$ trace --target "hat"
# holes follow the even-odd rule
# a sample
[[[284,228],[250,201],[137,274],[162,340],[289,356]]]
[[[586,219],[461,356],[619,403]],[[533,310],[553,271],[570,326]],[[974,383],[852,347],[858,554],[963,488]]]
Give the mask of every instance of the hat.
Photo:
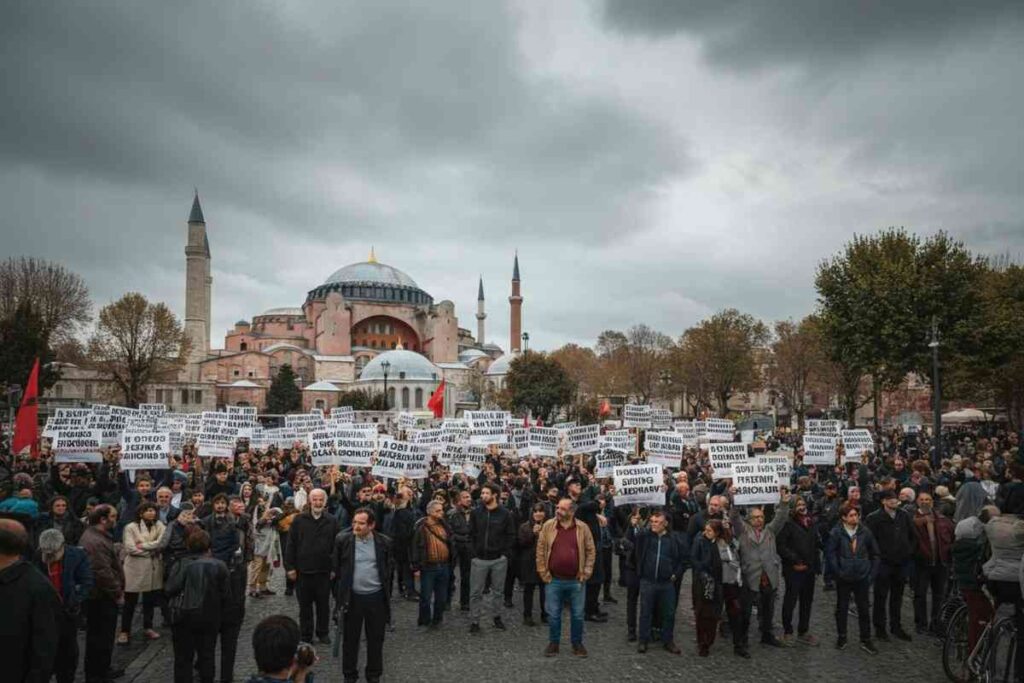
[[[54,528],[45,530],[41,533],[38,542],[38,547],[41,553],[45,555],[51,555],[56,553],[64,546],[65,540],[61,530]]]
[[[884,490],[879,493],[878,497],[880,501],[883,501],[891,499],[895,499],[898,497],[895,491],[891,490]]]

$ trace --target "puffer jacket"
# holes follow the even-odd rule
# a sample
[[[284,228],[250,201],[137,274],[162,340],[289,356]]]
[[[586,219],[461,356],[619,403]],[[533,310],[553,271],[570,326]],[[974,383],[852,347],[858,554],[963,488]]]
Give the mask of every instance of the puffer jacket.
[[[1019,568],[1024,551],[1024,520],[1020,515],[1005,514],[991,519],[985,526],[985,533],[992,555],[982,568],[986,578],[991,581],[1017,581]]]
[[[853,538],[848,534],[843,524],[839,524],[831,530],[826,551],[826,559],[829,574],[839,580],[851,582],[867,581],[873,578],[877,572],[880,560],[878,545],[871,531],[865,525],[858,525]]]

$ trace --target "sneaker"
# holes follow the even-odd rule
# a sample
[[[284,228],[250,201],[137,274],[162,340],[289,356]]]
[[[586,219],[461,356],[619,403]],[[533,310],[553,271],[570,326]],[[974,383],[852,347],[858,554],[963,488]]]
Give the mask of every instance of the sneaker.
[[[860,646],[862,650],[872,655],[876,655],[880,652],[871,640],[867,640],[861,642]]]
[[[541,622],[541,623],[546,624],[548,623],[548,617],[546,613],[542,613],[540,618]]]
[[[795,642],[793,634],[789,633],[790,634],[783,634],[780,640],[780,646],[783,647],[790,648],[795,646]]]
[[[816,647],[819,646],[820,642],[813,634],[805,634],[799,635],[797,639],[801,644],[812,647]]]
[[[559,643],[550,643],[550,641],[544,651],[544,657],[551,657],[556,656],[559,652]]]
[[[579,657],[584,658],[588,657],[588,652],[582,643],[572,645],[572,651],[575,656]]]
[[[481,633],[481,629],[478,623],[472,623],[469,630],[470,634],[479,634]]]
[[[162,637],[159,633],[152,629],[146,629],[143,633],[145,638],[149,640],[156,640]]]
[[[641,654],[645,654],[648,650],[648,643],[644,641],[640,641],[637,646],[637,652]]]
[[[636,642],[637,640],[637,635],[635,631],[629,631],[627,634],[627,642]]]
[[[663,645],[664,649],[669,652],[675,655],[681,655],[681,650],[673,641],[669,641]]]
[[[496,629],[502,630],[506,630],[506,627],[503,622],[500,616],[496,616],[493,620],[493,624]]]
[[[743,647],[734,648],[734,654],[739,657],[746,659],[750,659],[751,655],[747,649]]]
[[[900,627],[895,628],[893,631],[893,635],[898,639],[907,642],[911,642],[913,638]]]
[[[847,637],[842,635],[838,636],[835,647],[839,650],[845,649],[847,645]]]
[[[603,599],[604,604],[605,603],[614,604],[618,604],[618,600],[615,598],[610,594],[606,594]]]
[[[706,646],[698,646],[698,656],[703,657],[709,657],[709,648]]]
[[[585,621],[599,623],[604,623],[608,621],[607,616],[603,616],[600,614],[585,615]]]
[[[761,644],[765,646],[776,647],[783,647],[782,643],[772,634],[768,634],[763,636],[761,640]]]
[[[467,604],[460,604],[460,608],[459,606],[460,611],[465,612],[469,612],[471,607]]]
[[[276,592],[268,588],[265,588],[259,591],[261,595],[266,596],[272,596],[277,594]]]
[[[321,644],[327,645],[331,644],[331,640],[329,636],[330,635],[326,635],[318,637],[318,642]]]

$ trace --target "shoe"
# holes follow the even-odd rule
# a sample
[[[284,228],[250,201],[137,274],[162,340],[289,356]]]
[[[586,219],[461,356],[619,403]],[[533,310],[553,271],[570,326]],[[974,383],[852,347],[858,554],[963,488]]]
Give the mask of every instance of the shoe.
[[[629,631],[627,635],[627,642],[636,642],[637,640],[637,634],[633,631]]]
[[[674,641],[669,641],[663,645],[664,649],[670,653],[676,655],[681,655],[681,649],[676,645]]]
[[[839,650],[845,649],[847,645],[847,636],[838,636],[835,647]]]
[[[820,642],[818,638],[810,633],[804,634],[798,636],[797,639],[800,643],[810,647],[815,647],[819,646]]]
[[[550,641],[544,651],[544,657],[551,657],[556,656],[559,652],[559,643],[550,643]]]
[[[586,615],[585,617],[585,621],[597,623],[604,623],[608,621],[607,616],[603,616],[597,612],[596,614]]]
[[[321,644],[327,645],[331,644],[331,640],[328,634],[323,636],[319,636],[317,641]]]
[[[107,673],[107,678],[111,680],[117,679],[123,677],[125,673],[125,668],[116,668],[118,669],[110,668]]]
[[[880,652],[871,640],[867,640],[861,642],[860,646],[862,650],[872,655],[876,655]]]
[[[541,623],[546,624],[548,623],[548,617],[546,613],[542,613],[540,619]]]
[[[915,625],[915,633],[918,635],[926,635],[930,633],[929,629],[925,626],[919,625]]]
[[[584,658],[588,657],[588,653],[585,647],[581,644],[574,644],[572,647],[573,656],[574,655],[578,657]]]
[[[773,647],[783,647],[782,643],[772,634],[767,635],[762,637],[761,641],[760,641],[762,645]]]
[[[698,656],[703,657],[708,657],[709,655],[709,648],[706,646],[700,646],[698,649]]]
[[[459,608],[461,612],[469,612],[470,610],[470,606],[468,605],[463,605],[461,603]]]
[[[419,602],[419,594],[412,592],[414,593],[406,593],[404,597],[405,600],[411,602]]]
[[[493,624],[496,629],[502,630],[506,630],[506,627],[502,621],[501,617],[497,616],[493,618]]]
[[[795,640],[793,634],[784,634],[783,635],[780,641],[780,647],[790,648],[795,646]]]
[[[250,591],[249,590],[248,595],[249,598],[258,599],[262,597],[260,593],[256,591]]]
[[[745,648],[741,647],[739,648],[734,648],[734,654],[738,657],[746,659],[750,659],[751,657],[750,652]]]
[[[428,632],[429,631],[435,631],[439,630],[441,626],[441,622],[431,622],[427,627]]]
[[[618,604],[618,600],[615,598],[610,594],[606,594],[603,599],[604,604],[605,603],[614,604]]]
[[[265,588],[259,591],[260,595],[265,596],[272,596],[278,594],[274,591],[269,589],[269,588]]]
[[[524,616],[523,621],[524,626],[532,627],[536,626],[536,622],[534,620],[532,616]]]
[[[601,610],[599,607],[595,613],[598,616],[603,617],[607,619],[609,617],[609,613]]]
[[[116,643],[122,646],[128,646],[130,638],[128,633],[123,632],[119,632],[117,636]]]
[[[504,601],[504,607],[509,608],[510,608],[514,607],[513,601],[508,599]]]
[[[648,649],[648,643],[644,641],[640,641],[637,646],[637,652],[641,654],[647,653]]]
[[[883,642],[890,642],[890,639],[888,635],[885,631],[880,629],[876,629],[876,640]]]
[[[913,640],[912,637],[901,628],[897,628],[893,630],[893,635],[898,639],[906,642],[910,642]]]
[[[156,631],[152,629],[146,629],[143,633],[145,638],[149,640],[156,640],[161,638],[161,634]]]
[[[474,623],[470,625],[470,629],[469,630],[470,634],[479,634],[482,632],[478,623]]]

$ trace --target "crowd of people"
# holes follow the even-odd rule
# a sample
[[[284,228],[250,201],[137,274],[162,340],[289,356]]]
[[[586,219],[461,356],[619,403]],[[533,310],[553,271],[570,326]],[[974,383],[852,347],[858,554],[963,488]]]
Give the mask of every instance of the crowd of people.
[[[1024,455],[1015,432],[966,430],[945,434],[941,460],[923,436],[896,430],[875,435],[876,449],[855,462],[831,467],[804,465],[798,432],[779,435],[766,448],[793,447],[792,476],[775,506],[735,506],[732,481],[715,477],[705,450],[687,448],[677,469],[665,469],[663,506],[618,505],[612,479],[595,477],[592,456],[518,457],[493,446],[478,477],[452,473],[435,460],[425,480],[381,480],[367,469],[311,466],[306,447],[251,449],[242,441],[232,458],[199,458],[188,444],[166,470],[120,472],[117,447],[105,450],[101,464],[58,464],[49,457],[6,456],[0,486],[0,598],[10,617],[0,621],[0,643],[13,681],[73,681],[79,663],[78,630],[87,626],[82,666],[88,683],[112,681],[124,673],[111,667],[113,651],[135,639],[158,639],[157,612],[173,640],[175,681],[231,682],[247,602],[271,597],[270,576],[283,569],[286,595],[295,597],[298,625],[287,616],[271,617],[252,632],[260,680],[309,680],[311,663],[277,641],[340,645],[344,680],[359,680],[360,639],[366,639],[365,681],[380,681],[384,671],[383,645],[397,598],[418,602],[417,627],[447,629],[446,611],[468,612],[469,634],[506,629],[503,616],[519,594],[524,626],[548,625],[544,656],[559,656],[566,606],[572,656],[586,657],[585,628],[616,629],[643,654],[654,644],[675,656],[684,652],[676,617],[686,573],[690,573],[694,655],[706,658],[719,637],[727,638],[736,657],[751,658],[751,640],[773,648],[822,646],[811,612],[817,590],[836,591],[835,648],[847,648],[849,616],[855,614],[859,647],[872,656],[889,640],[914,641],[942,635],[940,609],[953,585],[969,606],[971,643],[999,604],[1011,604],[1022,619],[1021,559],[1024,554]],[[604,604],[626,601],[625,624],[609,624]],[[915,623],[903,623],[902,606],[909,586]],[[645,459],[641,433],[635,461]],[[141,605],[141,631],[134,614]]]

